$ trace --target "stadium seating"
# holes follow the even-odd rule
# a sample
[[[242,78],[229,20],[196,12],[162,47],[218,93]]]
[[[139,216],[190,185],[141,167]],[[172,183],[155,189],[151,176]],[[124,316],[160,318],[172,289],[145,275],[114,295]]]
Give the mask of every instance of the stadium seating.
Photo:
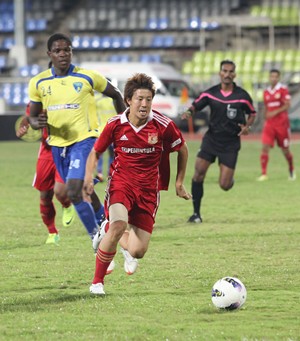
[[[219,71],[220,65],[220,61],[226,59],[231,59],[237,64],[237,79],[251,94],[256,101],[262,101],[262,88],[268,83],[269,71],[272,68],[277,68],[282,71],[283,77],[287,74],[300,73],[300,51],[296,50],[288,49],[286,50],[270,50],[234,51],[198,51],[193,54],[192,60],[184,62],[182,68],[182,73],[187,76],[195,82],[201,82],[205,86],[213,83]]]
[[[88,60],[126,62],[131,61],[154,62],[169,61],[181,68],[183,74],[193,82],[205,86],[216,79],[219,69],[219,64],[222,59],[233,59],[237,65],[238,80],[252,83],[247,85],[251,91],[259,92],[257,85],[268,81],[268,70],[272,67],[277,67],[297,81],[297,73],[300,69],[300,53],[292,47],[293,39],[287,49],[289,39],[282,39],[284,44],[281,49],[276,36],[275,43],[279,45],[275,47],[276,53],[266,50],[266,29],[258,36],[253,35],[253,45],[239,46],[234,35],[235,28],[224,27],[224,35],[220,30],[224,18],[230,23],[230,15],[251,15],[255,26],[255,18],[266,16],[272,19],[274,25],[283,26],[292,24],[298,25],[298,16],[300,5],[299,0],[258,0],[251,2],[240,0],[154,0],[150,2],[146,0],[109,1],[103,0],[55,0],[48,2],[37,0],[25,0],[26,16],[27,41],[29,64],[41,63],[42,57],[35,51],[35,47],[45,43],[49,33],[56,27],[64,27],[70,34],[75,51],[74,62]],[[13,31],[14,27],[13,0],[0,0],[0,49],[3,56],[0,60],[0,66],[7,62],[10,48],[14,45]],[[19,74],[25,77],[31,77],[35,72],[28,66],[14,71],[14,75]],[[246,30],[246,35],[242,31],[241,40],[245,37],[250,40],[251,32]],[[17,103],[17,100],[10,100],[10,103]],[[299,33],[295,33],[296,43]],[[45,66],[48,61],[45,55]],[[298,32],[296,26],[293,31]],[[204,35],[200,36],[205,31]]]
[[[273,4],[269,3],[266,5],[255,5],[251,7],[250,14],[254,17],[267,17],[271,18],[273,25],[278,26],[283,26],[298,25],[299,19],[299,8],[300,4],[296,2],[294,5],[280,4]]]
[[[3,39],[0,45],[0,49],[5,50],[10,50],[15,44],[15,39],[12,37],[7,37]],[[32,36],[28,36],[26,39],[26,47],[27,47],[31,49],[35,47],[36,41],[34,37]]]

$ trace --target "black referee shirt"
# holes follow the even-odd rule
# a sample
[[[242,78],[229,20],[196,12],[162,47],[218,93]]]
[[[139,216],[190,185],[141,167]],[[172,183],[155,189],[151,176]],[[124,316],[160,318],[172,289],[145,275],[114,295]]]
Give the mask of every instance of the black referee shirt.
[[[192,105],[199,111],[208,106],[210,107],[209,132],[212,135],[221,140],[231,138],[237,137],[241,129],[238,124],[246,125],[246,119],[245,115],[254,115],[256,114],[251,97],[246,91],[234,83],[233,91],[227,96],[223,96],[221,89],[221,83],[208,89],[201,93],[199,97],[193,101]]]

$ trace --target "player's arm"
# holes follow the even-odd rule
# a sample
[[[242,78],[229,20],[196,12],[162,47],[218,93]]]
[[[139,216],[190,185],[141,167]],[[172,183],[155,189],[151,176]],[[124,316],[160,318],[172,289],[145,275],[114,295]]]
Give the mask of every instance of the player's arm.
[[[186,190],[184,186],[184,181],[186,170],[188,158],[188,148],[185,142],[178,151],[177,160],[177,167],[176,184],[175,182],[177,196],[178,196],[187,200],[191,199],[191,194],[189,194]]]
[[[255,114],[249,114],[245,125],[241,124],[239,124],[239,125],[241,129],[240,134],[239,132],[238,136],[244,135],[248,135],[251,130],[253,124],[255,120],[256,116]]]
[[[181,114],[181,118],[184,119],[188,119],[195,114],[196,111],[199,111],[206,107],[208,105],[208,101],[207,97],[205,93],[202,93],[192,104],[188,109]]]
[[[94,189],[94,185],[93,181],[95,168],[100,156],[100,154],[96,152],[95,148],[92,148],[92,149],[87,159],[86,166],[83,188],[84,194],[88,195],[89,196],[93,193]]]
[[[278,108],[273,111],[267,111],[265,115],[266,115],[266,118],[270,118],[275,116],[281,113],[282,112],[286,111],[290,108],[291,102],[291,97],[287,88],[282,88],[281,93],[282,105]]]
[[[43,103],[39,103],[31,102],[30,105],[30,111],[29,122],[32,128],[33,129],[37,130],[42,128],[47,127],[47,113],[46,109],[43,109],[42,104]]]
[[[99,159],[101,155],[108,147],[113,141],[112,140],[113,133],[110,126],[109,127],[107,123],[101,134],[96,141],[87,159],[86,166],[83,188],[83,194],[88,196],[92,194],[94,189],[94,185],[93,181],[95,169]]]
[[[112,85],[111,82],[107,81],[107,85],[105,89],[102,93],[107,96],[112,98],[115,109],[117,113],[122,113],[126,108],[125,101],[124,103],[123,97],[119,89]]]
[[[265,116],[266,118],[270,118],[275,116],[279,114],[284,111],[287,111],[290,107],[290,100],[288,99],[289,100],[285,100],[284,104],[275,110],[273,111],[266,111]]]
[[[191,117],[195,112],[195,108],[192,104],[188,109],[181,114],[181,118],[183,119],[187,119]]]

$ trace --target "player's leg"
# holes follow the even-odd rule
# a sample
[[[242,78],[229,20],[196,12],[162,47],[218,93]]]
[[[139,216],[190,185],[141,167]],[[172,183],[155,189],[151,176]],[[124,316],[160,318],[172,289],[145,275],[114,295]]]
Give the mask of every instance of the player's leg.
[[[191,189],[193,201],[193,214],[188,220],[188,222],[195,223],[200,223],[202,222],[201,213],[200,215],[202,196],[203,198],[204,192],[203,185],[204,181],[207,171],[211,164],[211,161],[209,161],[201,157],[199,157],[199,153],[198,155],[195,162],[195,167],[194,174],[192,180],[192,184]]]
[[[225,191],[229,190],[233,187],[234,183],[234,177],[235,169],[238,157],[238,148],[236,151],[221,153],[218,155],[220,171],[219,178],[219,184],[221,188]]]
[[[96,218],[97,224],[100,226],[102,222],[105,218],[104,211],[104,207],[101,203],[99,198],[95,191],[94,190],[90,197],[91,199],[91,204],[94,210],[94,211]]]
[[[71,178],[67,182],[67,190],[68,196],[73,204],[78,215],[80,219],[87,231],[92,240],[98,230],[98,226],[95,214],[93,207],[91,203],[83,200],[82,192],[83,180]]]
[[[146,194],[142,192],[137,193],[134,206],[129,213],[129,231],[125,231],[120,240],[121,251],[124,257],[124,269],[127,274],[132,275],[136,270],[138,266],[138,259],[143,258],[147,250],[153,229],[155,216],[159,205],[159,196],[157,192],[153,191]]]
[[[55,222],[56,210],[53,201],[54,192],[53,190],[54,184],[54,180],[55,168],[51,160],[43,159],[39,158],[37,162],[36,173],[33,181],[33,185],[40,193],[40,214],[43,222],[47,228],[49,233],[48,239],[46,241],[47,245],[53,243],[57,244],[59,240],[58,230],[56,229]]]
[[[41,217],[48,230],[49,234],[49,235],[46,241],[46,244],[57,244],[59,241],[59,235],[55,225],[55,220],[56,212],[55,207],[53,202],[53,198],[54,194],[53,190],[48,190],[50,191],[40,191],[40,211]]]
[[[71,226],[74,221],[76,213],[74,207],[71,202],[67,195],[67,187],[63,180],[60,176],[58,172],[56,171],[55,175],[54,194],[57,200],[61,203],[62,207],[62,223],[64,227],[68,227]]]
[[[285,126],[283,125],[279,127],[277,127],[276,132],[277,143],[278,145],[281,149],[286,160],[288,164],[289,178],[287,179],[291,180],[295,180],[296,179],[296,175],[294,169],[294,164],[293,155],[290,150],[290,128],[288,122]]]
[[[109,208],[109,214],[110,220],[109,227],[106,232],[100,243],[96,256],[96,263],[94,277],[92,284],[90,287],[90,292],[94,294],[104,294],[104,279],[107,273],[107,270],[116,253],[118,243],[127,227],[128,223],[128,212],[126,207],[119,203],[115,203],[117,204],[112,204]]]
[[[223,191],[227,191],[229,190],[233,187],[234,183],[234,175],[235,169],[229,168],[228,166],[224,166],[226,165],[220,163],[219,186],[220,184],[221,189],[225,190]]]
[[[271,148],[271,146],[266,144],[263,144],[262,147],[260,158],[261,171],[261,175],[257,178],[257,181],[263,181],[268,180],[267,171],[267,169],[269,161],[269,152]]]
[[[91,238],[91,240],[98,230],[96,215],[100,217],[103,213],[103,208],[102,204],[96,214],[91,203],[83,200],[82,190],[85,171],[86,160],[94,144],[95,140],[94,138],[89,138],[66,148],[62,152],[62,148],[52,147],[53,158],[58,171],[67,185],[67,194],[74,206],[79,217]]]
[[[263,181],[268,180],[267,171],[267,169],[269,161],[269,153],[271,148],[273,148],[275,139],[275,131],[273,127],[267,122],[266,122],[263,129],[262,134],[262,147],[260,156],[261,174],[257,179],[257,181]]]
[[[289,173],[289,178],[287,179],[294,181],[292,180],[296,180],[296,174],[294,170],[294,164],[293,155],[290,150],[289,148],[281,148],[284,156],[287,161],[288,165]]]
[[[136,272],[138,265],[138,259],[143,258],[148,248],[151,236],[150,232],[143,230],[133,225],[130,225],[130,231],[125,231],[120,241],[121,251],[123,255],[124,259],[124,269],[127,274],[130,275],[134,274]]]

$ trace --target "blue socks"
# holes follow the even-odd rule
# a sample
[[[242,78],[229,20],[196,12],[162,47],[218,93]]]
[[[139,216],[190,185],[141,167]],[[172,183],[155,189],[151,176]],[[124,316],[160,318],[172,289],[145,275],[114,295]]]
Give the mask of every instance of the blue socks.
[[[104,214],[104,207],[105,206],[101,205],[100,209],[96,212],[95,213],[97,224],[100,225],[103,220]]]
[[[93,237],[98,230],[97,222],[96,219],[94,211],[92,205],[88,202],[82,201],[79,203],[74,205],[75,208],[79,217],[86,229],[91,238],[93,238]],[[102,207],[102,208],[104,212],[103,205]]]

